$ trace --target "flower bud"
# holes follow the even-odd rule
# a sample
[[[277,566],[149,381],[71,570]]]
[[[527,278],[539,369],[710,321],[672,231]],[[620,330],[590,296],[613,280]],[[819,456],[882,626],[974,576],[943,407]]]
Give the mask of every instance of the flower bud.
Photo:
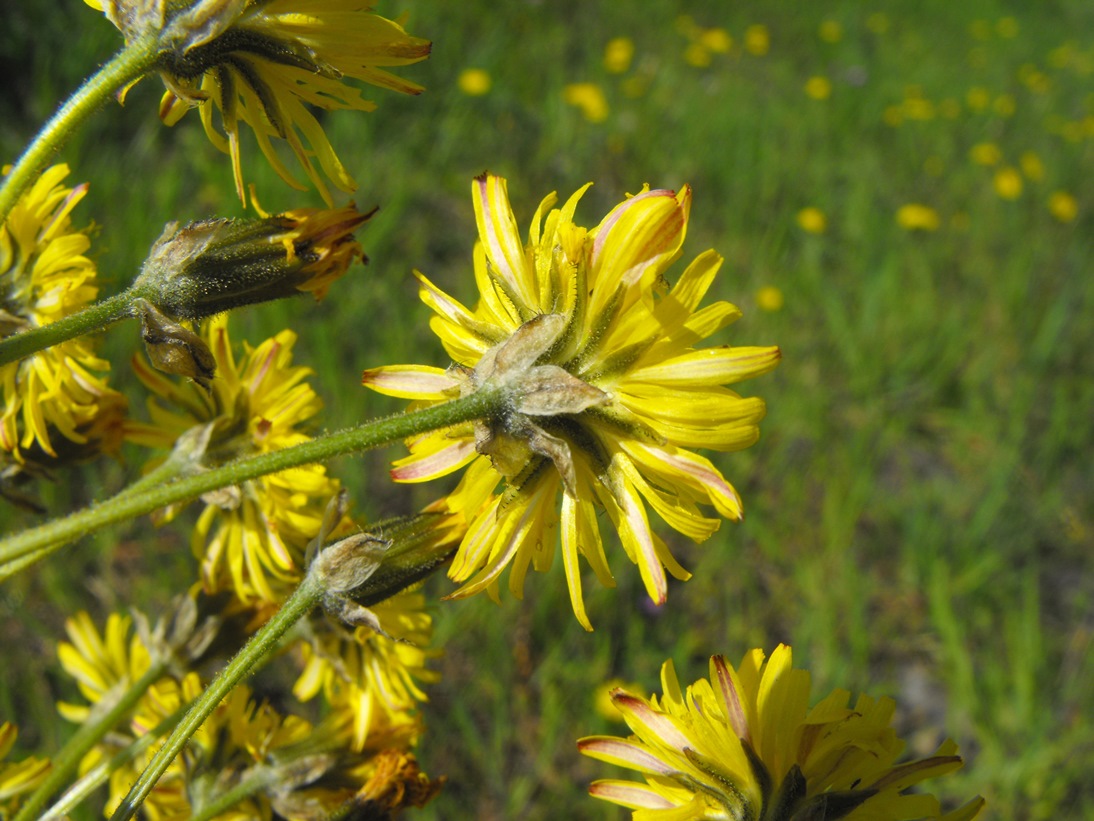
[[[352,205],[336,210],[302,209],[254,220],[213,219],[191,223],[183,227],[171,222],[154,245],[133,288],[166,315],[178,319],[198,320],[237,307],[309,292],[321,300],[334,280],[342,276],[356,258],[366,259],[352,233],[376,211],[362,214]]]
[[[142,336],[150,362],[160,371],[188,377],[207,389],[216,369],[215,357],[200,337],[192,331],[168,319],[146,300],[138,299],[133,303],[142,323]]]

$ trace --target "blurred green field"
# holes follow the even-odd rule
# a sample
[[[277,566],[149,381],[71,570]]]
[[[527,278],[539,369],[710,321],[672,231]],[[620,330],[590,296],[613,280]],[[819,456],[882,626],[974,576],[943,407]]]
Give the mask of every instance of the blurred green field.
[[[377,92],[377,113],[325,117],[331,141],[361,185],[357,203],[382,209],[361,235],[370,259],[318,306],[304,300],[241,311],[235,335],[257,341],[287,325],[300,332],[295,361],[313,366],[329,430],[402,406],[359,388],[360,369],[399,361],[446,365],[408,271],[417,267],[464,302],[473,302],[471,177],[486,169],[505,175],[522,230],[544,194],[595,182],[577,214],[589,226],[642,183],[696,191],[685,258],[712,247],[727,257],[716,295],[740,305],[745,315],[719,342],[781,345],[784,361],[776,372],[741,387],[769,402],[761,441],[748,451],[714,459],[743,495],[748,517],[700,546],[668,538],[694,579],[672,586],[664,609],[649,608],[635,567],[615,560],[616,590],[585,587],[593,635],[573,619],[561,570],[529,579],[526,601],[439,603],[450,582],[432,580],[442,681],[429,689],[428,733],[419,754],[428,773],[449,775],[446,791],[419,818],[617,818],[623,814],[584,795],[589,781],[613,773],[576,753],[577,737],[626,729],[595,712],[596,688],[613,677],[655,690],[661,662],[672,656],[683,681],[706,675],[708,655],[792,643],[796,664],[812,670],[816,698],[837,686],[897,698],[899,725],[915,754],[929,754],[946,734],[959,741],[967,767],[935,787],[948,802],[983,793],[992,819],[1094,818],[1094,513],[1089,449],[1094,438],[1094,5],[1077,0],[1053,3],[783,2],[380,2],[385,16],[409,12],[408,30],[435,41],[431,60],[400,72],[429,88],[415,100]],[[52,704],[61,695],[54,648],[66,614],[84,607],[97,616],[133,605],[151,610],[194,577],[183,527],[154,531],[140,523],[91,538],[33,572],[0,586],[0,717],[17,716],[25,743],[54,749],[65,733]],[[120,289],[168,220],[237,214],[228,160],[211,148],[193,115],[169,131],[155,119],[159,83],[146,80],[121,107],[101,111],[61,156],[92,189],[76,218],[96,221],[100,274]],[[0,39],[0,63],[11,80],[0,95],[0,154],[9,160],[62,96],[117,47],[116,31],[75,0],[62,8],[17,8]],[[395,449],[332,464],[368,517],[411,511],[440,493],[441,487],[392,487],[385,474]],[[140,468],[136,450],[126,463],[88,467],[84,482],[44,488],[48,503],[62,511],[119,487]],[[277,181],[250,142],[243,161],[267,211],[320,203]],[[121,364],[136,346],[135,327],[111,331],[105,349]],[[605,47],[617,37],[634,43],[633,57],[620,73],[605,65]],[[487,72],[489,90],[471,96],[457,82],[467,67]],[[144,394],[119,363],[115,379],[141,414]],[[30,520],[5,508],[5,531]]]

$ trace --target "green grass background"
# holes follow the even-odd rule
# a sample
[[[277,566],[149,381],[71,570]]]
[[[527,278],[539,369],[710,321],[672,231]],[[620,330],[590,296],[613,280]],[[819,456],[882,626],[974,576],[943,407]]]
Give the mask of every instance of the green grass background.
[[[382,209],[361,235],[370,258],[317,306],[305,299],[241,311],[235,336],[257,341],[287,325],[300,333],[295,360],[311,366],[327,408],[320,427],[333,429],[400,407],[358,387],[361,368],[404,361],[446,365],[408,271],[418,267],[465,302],[473,302],[471,177],[486,169],[505,175],[523,228],[543,194],[595,182],[577,214],[589,226],[641,184],[696,190],[685,257],[713,246],[727,258],[715,296],[740,304],[746,315],[720,342],[781,345],[785,359],[777,372],[742,387],[769,402],[761,441],[748,451],[715,459],[744,497],[748,517],[700,546],[669,537],[674,551],[694,574],[659,611],[648,606],[636,570],[614,553],[617,590],[586,589],[593,635],[572,618],[560,569],[530,577],[525,601],[436,603],[441,682],[431,687],[421,758],[430,774],[448,774],[448,787],[422,818],[619,818],[619,812],[584,795],[589,780],[618,774],[577,754],[574,741],[583,734],[626,731],[593,709],[596,687],[614,676],[654,691],[661,662],[672,656],[685,682],[706,674],[706,657],[791,642],[797,664],[812,669],[815,699],[837,686],[897,698],[899,726],[914,754],[928,754],[946,734],[960,743],[967,768],[935,787],[948,802],[982,792],[999,819],[1081,818],[1094,814],[1094,651],[1094,519],[1091,502],[1094,197],[1094,7],[1087,3],[922,2],[508,2],[382,2],[388,17],[409,12],[408,29],[435,42],[431,60],[399,72],[429,87],[419,99],[377,92],[378,112],[324,116],[332,142],[361,185],[357,203]],[[195,570],[182,526],[154,532],[137,524],[96,536],[0,588],[0,715],[17,718],[25,744],[53,750],[65,735],[52,703],[66,693],[53,652],[65,615],[84,607],[97,616],[136,604],[149,610],[191,583]],[[165,221],[236,214],[228,160],[208,144],[194,114],[169,131],[154,116],[160,85],[150,79],[96,117],[61,154],[92,192],[76,214],[99,225],[94,243],[106,291],[128,283]],[[64,95],[118,46],[118,34],[77,0],[15,8],[0,35],[0,148],[9,160]],[[385,476],[395,449],[332,465],[369,517],[413,510],[443,489],[393,487]],[[102,496],[137,474],[140,454],[87,469],[82,481],[44,486],[42,496],[59,512]],[[1007,166],[1034,151],[1045,168],[1013,201],[1001,198],[968,151],[982,141],[997,145]],[[273,177],[252,142],[245,145],[245,172],[268,210],[319,204],[314,194],[293,192]],[[124,365],[137,343],[135,327],[121,326],[105,342],[138,415],[144,399]],[[572,82],[598,83],[610,109],[596,124],[564,102],[563,87]],[[725,28],[733,47],[699,68],[684,59],[696,29]],[[927,204],[940,215],[937,232],[908,232],[896,224],[895,210],[907,203]],[[601,59],[608,40],[631,37],[636,57],[625,75],[608,74]],[[488,70],[493,87],[481,98],[461,94],[455,79],[465,66]],[[771,52],[759,57],[741,49],[744,31],[756,23],[769,28]],[[1045,205],[1055,190],[1077,198],[1077,218],[1061,223]],[[795,215],[811,205],[828,217],[825,234],[806,233]],[[755,296],[766,285],[783,291],[783,310],[762,312]],[[831,97],[815,101],[803,89],[812,75],[830,80]],[[819,36],[825,20],[842,27],[835,43]],[[4,509],[5,529],[27,524],[26,516]],[[428,586],[437,601],[452,585],[440,578]],[[978,88],[989,96],[983,112],[969,105]]]

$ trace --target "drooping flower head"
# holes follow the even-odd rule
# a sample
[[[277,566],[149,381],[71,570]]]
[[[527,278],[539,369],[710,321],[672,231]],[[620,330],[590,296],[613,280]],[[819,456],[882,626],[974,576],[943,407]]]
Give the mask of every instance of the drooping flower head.
[[[320,411],[322,402],[307,382],[311,369],[292,365],[292,350],[297,335],[287,329],[253,348],[248,345],[238,360],[230,340],[225,315],[206,321],[201,334],[216,360],[216,373],[208,391],[193,382],[174,380],[156,372],[139,357],[132,363],[139,379],[155,394],[148,402],[151,424],[130,424],[128,438],[150,447],[172,448],[183,434],[203,427],[197,458],[206,466],[221,464],[240,456],[264,453],[307,441],[308,435],[300,428]],[[201,574],[206,593],[232,589],[242,603],[277,603],[302,577],[304,552],[321,527],[327,503],[337,494],[339,486],[322,465],[308,465],[289,469],[205,495],[205,507],[192,534],[192,549],[201,562]]]
[[[24,359],[0,367],[4,406],[0,418],[0,448],[19,462],[88,457],[99,451],[113,452],[120,446],[122,421],[126,407],[125,398],[108,387],[101,373],[109,370],[109,363],[96,356],[88,338],[78,338],[56,345]],[[70,170],[63,164],[48,168],[12,210],[0,229],[0,337],[56,322],[86,307],[97,295],[95,266],[85,255],[91,244],[86,232],[72,228],[70,213],[87,193],[87,185],[69,188],[62,183]]]
[[[553,193],[539,205],[526,244],[521,241],[503,179],[487,174],[473,182],[473,197],[480,238],[473,257],[480,302],[470,311],[420,274],[422,300],[437,313],[430,322],[456,366],[447,370],[410,364],[366,370],[362,382],[380,392],[432,405],[489,385],[505,387],[515,397],[508,411],[492,419],[426,435],[409,441],[411,456],[397,462],[392,477],[403,482],[423,481],[469,468],[446,506],[465,515],[470,525],[450,570],[460,597],[487,590],[496,595],[500,574],[510,566],[509,587],[519,597],[529,566],[545,571],[552,562],[558,533],[574,611],[586,629],[591,629],[582,601],[579,556],[584,556],[602,583],[612,585],[596,514],[602,509],[618,533],[628,558],[637,564],[650,597],[658,605],[666,600],[666,569],[677,578],[689,577],[649,525],[647,505],[678,532],[700,542],[717,530],[721,520],[705,515],[699,505],[711,506],[719,517],[739,519],[741,500],[716,467],[690,448],[730,451],[756,442],[765,404],[759,398],[744,398],[724,386],[771,370],[780,360],[777,347],[695,347],[741,314],[726,301],[699,308],[723,260],[712,250],[699,255],[669,288],[664,274],[680,254],[691,203],[691,191],[643,190],[617,206],[592,230],[572,221],[584,187],[557,210]]]
[[[345,78],[407,94],[419,94],[422,88],[385,70],[389,67],[408,65],[428,57],[430,42],[407,34],[400,24],[376,15],[357,0],[202,0],[187,5],[127,0],[84,0],[88,5],[104,11],[129,40],[149,32],[157,33],[164,49],[157,64],[168,90],[160,103],[160,117],[172,126],[192,107],[198,107],[207,136],[217,148],[231,156],[239,198],[246,202],[240,158],[240,122],[251,128],[264,155],[281,177],[296,188],[305,188],[279,158],[274,139],[286,142],[308,178],[329,205],[332,201],[323,176],[341,190],[350,192],[357,186],[338,158],[312,108],[370,111],[376,106]],[[214,124],[214,110],[219,111],[220,129]]]
[[[907,792],[914,784],[957,770],[963,764],[952,741],[945,742],[931,758],[897,764],[905,745],[892,728],[893,700],[860,695],[852,708],[848,691],[837,689],[810,709],[810,677],[807,671],[792,668],[791,648],[781,644],[767,661],[761,649],[750,650],[735,671],[722,656],[711,657],[709,680],[701,679],[682,692],[670,659],[661,669],[663,696],[646,699],[616,689],[612,698],[633,733],[628,739],[606,736],[584,738],[577,743],[582,754],[641,772],[646,783],[618,780],[594,781],[591,795],[635,810],[634,819],[682,821],[686,819],[755,819],[759,821],[835,821],[900,821],[904,819],[938,819],[964,821],[974,818],[985,803],[979,797],[944,816],[934,795]]]

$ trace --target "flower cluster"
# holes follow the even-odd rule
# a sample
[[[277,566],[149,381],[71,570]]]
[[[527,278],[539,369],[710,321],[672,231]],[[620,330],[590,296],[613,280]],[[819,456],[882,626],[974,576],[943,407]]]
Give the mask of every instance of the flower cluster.
[[[582,738],[578,748],[588,756],[639,771],[647,783],[615,780],[596,781],[589,790],[593,796],[636,810],[635,819],[764,819],[768,821],[804,821],[808,819],[936,819],[966,821],[976,816],[985,803],[979,797],[944,815],[935,796],[908,791],[919,782],[957,770],[962,764],[953,742],[947,741],[930,758],[897,764],[905,746],[891,726],[895,702],[861,695],[851,707],[849,692],[837,689],[810,709],[810,677],[807,671],[792,668],[791,648],[781,644],[767,660],[760,649],[749,650],[736,670],[721,656],[711,657],[709,679],[700,679],[682,692],[671,660],[665,663],[661,673],[663,696],[644,698],[616,689],[611,698],[634,734],[627,739],[605,736]]]
[[[0,417],[0,449],[20,463],[78,459],[117,450],[121,442],[121,424],[126,408],[125,397],[108,387],[104,375],[110,364],[96,355],[90,341],[85,338],[67,341],[22,360],[0,366],[4,405]],[[88,192],[86,184],[69,188],[63,183],[69,172],[67,165],[56,165],[46,170],[12,210],[0,230],[0,338],[62,320],[90,304],[97,297],[96,268],[86,254],[91,244],[86,231],[74,229],[70,214]]]
[[[470,311],[419,273],[422,300],[436,312],[430,324],[456,365],[449,369],[404,364],[367,370],[362,382],[374,390],[429,405],[491,386],[511,391],[510,408],[497,417],[418,437],[409,442],[411,455],[397,462],[391,476],[398,482],[419,482],[468,468],[446,506],[466,517],[469,526],[449,573],[461,586],[454,598],[497,589],[499,576],[510,565],[509,588],[519,597],[528,568],[548,569],[559,534],[573,608],[581,624],[591,630],[582,599],[579,555],[585,558],[603,584],[612,585],[597,516],[602,509],[620,536],[627,557],[637,564],[651,600],[663,604],[667,590],[665,570],[679,578],[689,577],[648,523],[647,504],[673,529],[699,542],[716,532],[720,521],[704,514],[699,505],[711,506],[720,517],[740,519],[740,497],[714,465],[691,449],[737,450],[755,443],[765,403],[736,394],[727,385],[765,373],[779,364],[777,347],[696,346],[741,315],[736,307],[723,301],[699,308],[723,261],[713,250],[697,256],[670,288],[664,274],[681,253],[691,202],[691,191],[643,190],[617,206],[592,230],[574,223],[574,213],[586,185],[557,210],[553,194],[541,202],[524,245],[509,204],[505,180],[486,174],[472,184],[480,240],[473,255],[480,302]]]

